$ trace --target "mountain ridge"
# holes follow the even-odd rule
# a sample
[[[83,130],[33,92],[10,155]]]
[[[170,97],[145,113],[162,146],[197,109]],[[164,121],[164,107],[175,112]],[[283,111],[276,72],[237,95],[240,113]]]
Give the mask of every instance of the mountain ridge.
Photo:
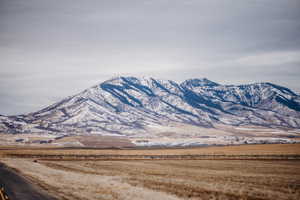
[[[237,126],[256,126],[274,128],[300,129],[300,96],[287,88],[267,82],[238,85],[224,85],[211,81],[206,78],[200,78],[189,79],[180,83],[170,80],[164,80],[147,77],[142,78],[118,76],[93,86],[81,92],[42,109],[28,114],[12,116],[0,116],[0,131],[8,133],[20,133],[47,132],[52,134],[61,133],[71,133],[82,134],[89,133],[121,135],[129,136],[148,133],[148,126],[168,127],[175,123],[184,125],[186,124],[206,128],[215,128],[220,125]]]

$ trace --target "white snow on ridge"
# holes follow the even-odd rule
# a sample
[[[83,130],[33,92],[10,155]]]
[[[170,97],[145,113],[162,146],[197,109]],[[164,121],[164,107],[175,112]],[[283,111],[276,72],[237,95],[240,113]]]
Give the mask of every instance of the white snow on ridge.
[[[169,138],[186,138],[191,137],[192,140],[174,141],[165,144],[192,145],[202,145],[204,140],[196,140],[197,136],[202,137],[206,134],[198,129],[207,129],[211,137],[215,137],[214,130],[218,133],[217,127],[222,126],[232,127],[235,132],[230,133],[230,131],[219,133],[224,136],[234,134],[238,131],[242,133],[256,132],[259,134],[264,131],[256,127],[262,127],[274,131],[266,131],[265,135],[289,135],[298,136],[298,132],[291,132],[300,129],[300,96],[283,87],[268,83],[259,83],[235,86],[231,85],[221,85],[206,79],[190,79],[180,84],[170,80],[161,80],[148,77],[139,78],[133,77],[116,77],[87,89],[80,93],[65,99],[42,110],[25,115],[13,116],[0,116],[0,131],[7,133],[28,133],[43,132],[51,134],[77,134],[94,133],[141,138],[145,136],[152,138],[165,135]],[[206,139],[207,144],[213,139]],[[221,136],[220,140],[228,141]]]

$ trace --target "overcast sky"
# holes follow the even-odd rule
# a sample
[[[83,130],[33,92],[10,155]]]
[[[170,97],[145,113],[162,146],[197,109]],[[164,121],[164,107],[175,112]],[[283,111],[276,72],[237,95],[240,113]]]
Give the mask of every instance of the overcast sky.
[[[8,115],[25,113],[34,111],[117,75],[150,76],[158,78],[175,80],[179,82],[189,78],[204,77],[223,84],[236,84],[268,81],[288,87],[298,92],[300,91],[300,0],[221,0],[209,0],[205,1],[193,0],[83,0],[0,0],[0,114]]]

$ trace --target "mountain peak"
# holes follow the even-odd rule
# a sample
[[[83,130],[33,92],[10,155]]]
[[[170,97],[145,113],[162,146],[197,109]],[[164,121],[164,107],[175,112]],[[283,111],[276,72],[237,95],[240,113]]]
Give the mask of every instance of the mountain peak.
[[[179,85],[175,82],[170,80],[159,79],[148,76],[134,77],[136,76],[116,76],[118,77],[114,77],[100,84],[100,85],[104,86],[110,84],[108,85],[121,86],[126,86],[130,85],[136,87],[147,87],[152,88],[153,86],[157,86],[157,84],[163,84],[167,83],[175,85]]]
[[[147,76],[135,77],[137,76],[115,76],[108,80],[103,82],[104,83],[118,83],[126,81],[128,81],[136,83],[140,82],[145,81],[153,80],[154,78]]]
[[[183,82],[181,85],[185,87],[195,87],[212,86],[217,86],[221,85],[217,83],[209,80],[206,78],[192,78],[194,79],[189,79]]]

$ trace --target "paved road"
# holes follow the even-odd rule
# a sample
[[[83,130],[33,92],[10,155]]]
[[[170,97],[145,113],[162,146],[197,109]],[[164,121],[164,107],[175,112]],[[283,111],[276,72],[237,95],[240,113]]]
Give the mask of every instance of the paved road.
[[[4,165],[5,164],[0,163],[0,186],[4,186],[5,191],[8,196],[10,200],[54,200],[56,199],[48,195],[44,192],[38,187],[33,185],[27,180],[21,176],[16,173],[15,171],[10,169]]]

